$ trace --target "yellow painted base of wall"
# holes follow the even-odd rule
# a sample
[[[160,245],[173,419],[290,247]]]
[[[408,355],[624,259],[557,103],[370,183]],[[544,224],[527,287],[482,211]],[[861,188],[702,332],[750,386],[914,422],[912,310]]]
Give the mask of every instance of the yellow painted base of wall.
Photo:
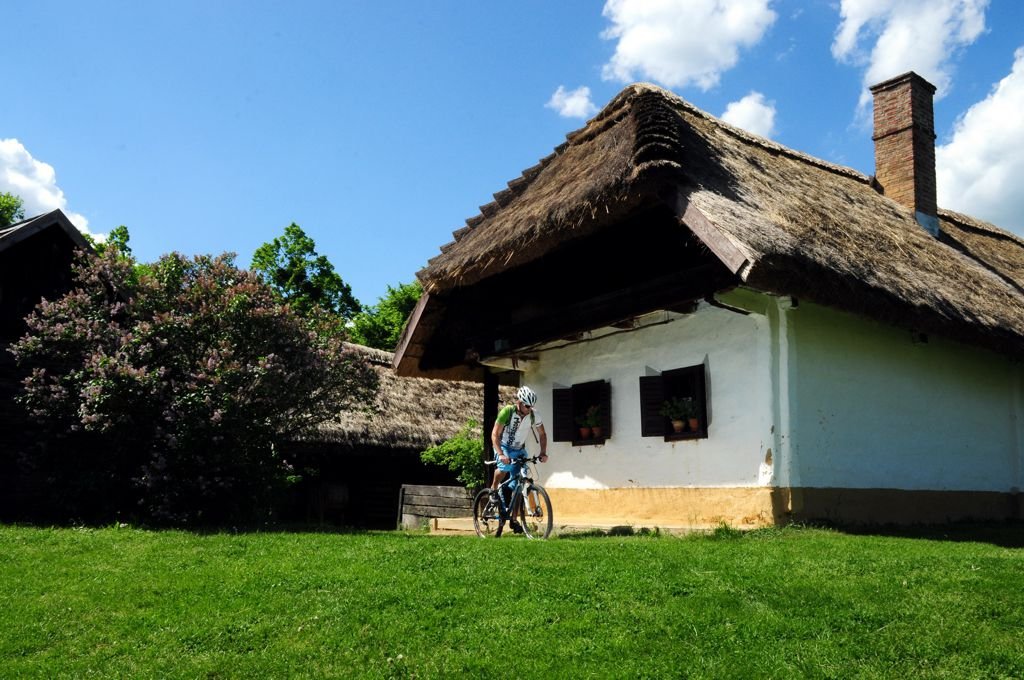
[[[773,506],[773,490],[768,488],[619,488],[605,490],[549,489],[556,524],[629,525],[640,527],[712,527],[724,522],[738,528],[754,528],[778,523]]]
[[[939,523],[967,520],[1024,519],[1024,497],[1014,493],[958,491],[913,491],[893,489],[781,488],[753,487],[749,488],[623,488],[599,490],[549,489],[556,524],[593,525],[597,526],[628,525],[639,527],[674,527],[707,528],[724,523],[737,528],[753,528],[784,524],[794,521],[826,521],[841,524],[898,524]]]

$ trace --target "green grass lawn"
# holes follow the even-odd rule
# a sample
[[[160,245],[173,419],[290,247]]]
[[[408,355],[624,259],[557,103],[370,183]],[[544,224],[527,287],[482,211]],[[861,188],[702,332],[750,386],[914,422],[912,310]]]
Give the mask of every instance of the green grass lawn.
[[[0,677],[451,677],[873,677],[1024,678],[1024,529],[1017,525],[909,537],[854,535],[818,529],[790,529],[684,538],[639,536],[562,538],[545,542],[393,533],[344,534],[300,533],[200,534],[119,529],[45,529],[0,527]]]

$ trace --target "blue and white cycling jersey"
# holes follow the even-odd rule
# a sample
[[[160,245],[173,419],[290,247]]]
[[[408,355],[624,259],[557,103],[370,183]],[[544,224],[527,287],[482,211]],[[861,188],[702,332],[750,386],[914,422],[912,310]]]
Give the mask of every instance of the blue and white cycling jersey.
[[[500,443],[503,447],[507,446],[513,449],[523,449],[527,441],[527,434],[531,428],[542,424],[541,418],[532,409],[526,418],[521,416],[514,405],[509,405],[500,410],[496,421],[504,426]]]

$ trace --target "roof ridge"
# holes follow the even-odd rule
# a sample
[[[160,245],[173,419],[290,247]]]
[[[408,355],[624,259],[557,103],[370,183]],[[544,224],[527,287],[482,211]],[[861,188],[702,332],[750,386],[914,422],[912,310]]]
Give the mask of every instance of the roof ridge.
[[[78,247],[92,249],[87,239],[69,219],[59,207],[43,214],[37,215],[0,229],[0,249],[5,249],[57,223]]]
[[[1000,237],[1013,242],[1020,247],[1024,249],[1024,238],[1011,231],[967,214],[940,207],[938,211],[940,217],[944,217],[955,222],[960,226],[993,236]]]
[[[849,177],[870,184],[873,180],[873,176],[866,175],[855,169],[825,160],[801,151],[793,149],[773,140],[765,138],[733,125],[703,110],[671,91],[651,83],[639,83],[629,87],[642,91],[656,92],[669,100],[676,106],[710,122],[729,134],[742,141],[756,145],[765,149],[834,173]],[[967,214],[940,207],[938,213],[956,221],[963,226],[991,235],[1005,238],[1024,248],[1024,238],[1009,230]]]
[[[449,250],[490,216],[519,196],[548,165],[569,146],[586,143],[619,121],[630,104],[644,95],[656,95],[675,108],[684,110],[711,123],[726,133],[746,143],[758,146],[768,151],[868,184],[872,178],[852,168],[832,163],[754,134],[733,125],[703,110],[671,91],[649,82],[638,82],[627,86],[582,127],[566,134],[566,141],[556,146],[552,152],[508,182],[506,188],[492,195],[494,200],[480,207],[480,212],[466,219],[463,225],[452,232],[453,240],[441,246],[438,255],[428,260],[428,265]]]
[[[49,211],[32,216],[11,224],[5,227],[1,231],[8,231],[23,227],[32,222],[39,219],[44,218],[60,211],[60,208]]]
[[[390,366],[394,357],[394,353],[381,349],[346,341],[343,346],[362,355],[371,363]]]
[[[804,152],[799,151],[775,141],[761,136],[729,123],[698,107],[674,92],[649,83],[639,84],[643,90],[657,93],[667,99],[671,104],[707,121],[741,141],[758,146],[772,153],[777,153],[813,166],[869,184],[872,178],[855,169],[822,159]]]

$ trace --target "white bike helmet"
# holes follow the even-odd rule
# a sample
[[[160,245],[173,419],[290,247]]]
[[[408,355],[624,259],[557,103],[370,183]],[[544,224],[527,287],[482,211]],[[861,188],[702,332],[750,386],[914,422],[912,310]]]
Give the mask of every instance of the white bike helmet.
[[[532,407],[536,404],[537,399],[537,395],[529,386],[523,386],[517,391],[516,398],[521,402],[527,406]]]

